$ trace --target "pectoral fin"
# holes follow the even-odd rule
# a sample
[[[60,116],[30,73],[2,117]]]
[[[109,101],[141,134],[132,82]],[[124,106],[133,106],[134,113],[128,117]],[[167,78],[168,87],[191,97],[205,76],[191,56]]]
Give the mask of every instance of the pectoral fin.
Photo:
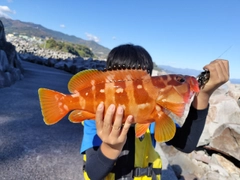
[[[170,140],[174,137],[176,130],[176,126],[172,119],[169,117],[163,112],[159,112],[157,115],[156,119],[155,117],[156,122],[155,127],[155,132],[154,136],[156,141],[159,142],[165,142]]]
[[[138,138],[145,134],[145,133],[149,127],[150,123],[142,124],[137,123],[135,126],[135,133],[137,138]]]
[[[95,119],[95,114],[85,111],[79,110],[75,110],[71,112],[69,116],[69,120],[74,123],[80,123],[85,120],[88,119]]]

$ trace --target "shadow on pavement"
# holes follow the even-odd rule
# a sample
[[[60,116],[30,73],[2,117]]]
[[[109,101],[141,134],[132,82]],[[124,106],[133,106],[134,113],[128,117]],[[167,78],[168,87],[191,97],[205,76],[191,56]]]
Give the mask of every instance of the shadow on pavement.
[[[41,87],[44,87],[60,91],[64,93],[68,93],[67,84],[72,75],[63,71],[27,62],[23,62],[23,66],[25,70],[24,78],[20,81],[17,82],[10,87],[2,88],[0,90],[0,175],[1,179],[58,179],[69,179],[73,180],[78,179],[83,179],[81,170],[82,166],[82,156],[79,154],[82,136],[82,125],[70,123],[67,118],[67,116],[61,121],[54,125],[48,126],[44,124],[40,108],[37,89]]]

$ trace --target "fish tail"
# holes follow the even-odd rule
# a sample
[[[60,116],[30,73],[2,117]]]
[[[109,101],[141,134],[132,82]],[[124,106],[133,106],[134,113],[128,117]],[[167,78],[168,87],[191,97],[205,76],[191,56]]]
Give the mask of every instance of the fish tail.
[[[39,96],[40,104],[42,112],[44,122],[46,123],[44,124],[50,125],[54,124],[61,120],[69,111],[68,107],[64,102],[66,95],[52,90],[43,88],[39,88],[38,92]]]

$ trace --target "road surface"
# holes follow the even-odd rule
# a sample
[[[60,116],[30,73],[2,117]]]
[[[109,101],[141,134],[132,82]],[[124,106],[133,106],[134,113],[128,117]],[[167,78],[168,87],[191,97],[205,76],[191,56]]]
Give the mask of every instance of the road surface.
[[[0,88],[0,180],[6,180],[82,180],[82,157],[80,154],[80,148],[82,136],[82,125],[70,123],[66,117],[61,121],[54,125],[48,126],[44,124],[40,108],[38,96],[38,88],[44,87],[60,91],[64,93],[68,93],[67,84],[72,75],[64,71],[28,62],[23,61],[23,66],[25,70],[24,77],[22,80],[18,81],[10,87]]]

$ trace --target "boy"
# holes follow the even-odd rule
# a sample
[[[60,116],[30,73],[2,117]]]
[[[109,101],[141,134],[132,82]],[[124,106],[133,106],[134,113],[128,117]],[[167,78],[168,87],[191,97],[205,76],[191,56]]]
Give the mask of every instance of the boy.
[[[135,179],[161,179],[161,160],[159,155],[154,149],[156,143],[153,137],[155,123],[151,124],[147,133],[142,138],[135,138],[134,125],[132,124],[133,120],[133,116],[129,115],[122,129],[123,108],[120,106],[116,108],[113,104],[109,106],[104,117],[104,107],[103,103],[100,103],[97,109],[95,121],[91,120],[84,121],[84,134],[81,149],[81,151],[84,155],[85,166],[84,164],[84,175],[85,179],[97,180],[104,179],[123,179],[128,180]],[[203,68],[210,70],[210,78],[207,84],[200,90],[199,94],[195,96],[190,108],[189,113],[182,127],[177,128],[175,136],[167,144],[171,145],[183,152],[189,153],[195,149],[204,127],[208,110],[208,102],[211,95],[218,87],[228,81],[229,77],[229,69],[228,61],[224,60],[215,60]],[[143,47],[130,44],[126,44],[113,48],[107,57],[107,69],[111,68],[112,69],[120,67],[133,67],[137,68],[140,64],[141,69],[146,69],[151,75],[153,67],[152,58]]]

